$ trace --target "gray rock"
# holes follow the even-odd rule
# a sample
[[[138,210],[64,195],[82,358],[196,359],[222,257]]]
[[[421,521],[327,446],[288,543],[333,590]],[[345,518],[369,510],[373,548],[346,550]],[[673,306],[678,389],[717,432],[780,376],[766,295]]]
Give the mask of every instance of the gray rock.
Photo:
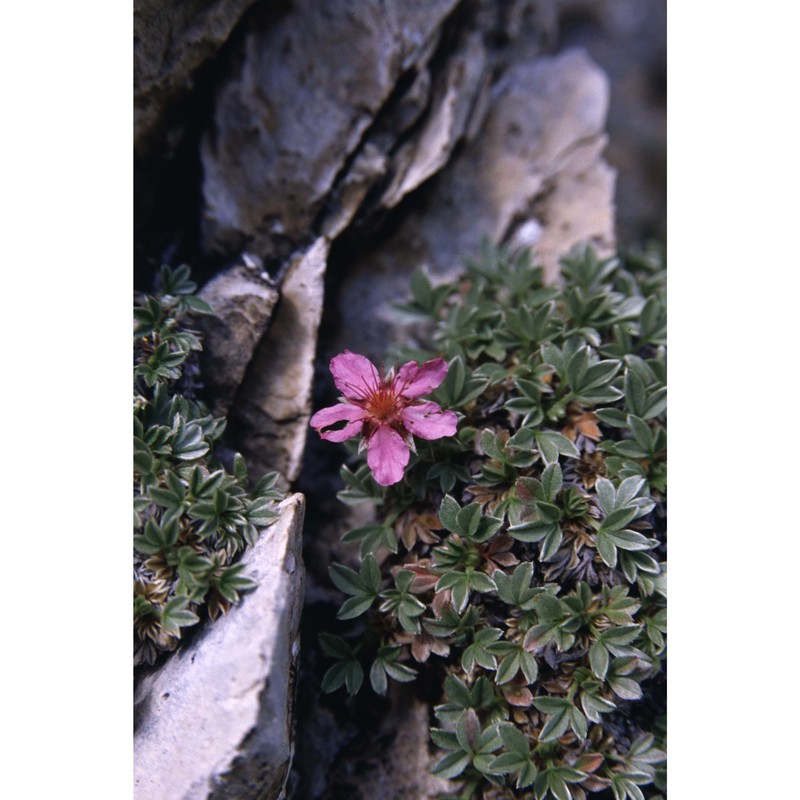
[[[269,471],[278,470],[288,483],[294,481],[299,473],[310,417],[311,390],[318,329],[322,312],[324,289],[324,275],[329,245],[328,240],[321,236],[306,252],[298,255],[290,262],[281,285],[281,299],[275,310],[268,332],[261,340],[251,360],[229,417],[235,446],[246,459],[251,474],[257,477]]]
[[[135,699],[134,772],[135,800],[276,800],[282,795],[293,755],[293,716],[296,666],[299,649],[299,622],[303,599],[304,569],[301,556],[304,497],[295,493],[280,504],[281,517],[261,534],[259,541],[242,557],[249,573],[259,585],[224,617],[210,624],[173,654],[160,670],[144,677],[137,687]]]
[[[254,19],[243,38],[237,72],[225,82],[216,99],[214,125],[202,140],[204,214],[203,234],[205,250],[228,252],[246,246],[268,257],[286,257],[297,245],[305,243],[310,227],[348,158],[357,150],[364,133],[395,87],[398,78],[429,53],[431,40],[436,39],[441,20],[456,6],[458,0],[418,0],[399,2],[333,0],[323,3],[299,0],[279,18]]]
[[[355,215],[370,188],[387,172],[387,158],[374,143],[366,143],[354,160],[352,166],[335,187],[327,204],[329,207],[326,211],[321,227],[323,235],[332,240],[344,230]]]
[[[548,281],[557,279],[559,257],[577,243],[591,241],[603,253],[614,248],[613,172],[602,159],[609,92],[606,77],[581,50],[574,51],[512,66],[493,89],[484,125],[433,180],[428,193],[409,213],[395,233],[355,262],[343,282],[339,302],[346,325],[338,340],[330,344],[332,352],[348,347],[378,360],[384,353],[386,344],[399,338],[392,302],[407,296],[410,272],[424,264],[435,279],[453,279],[462,269],[463,258],[477,254],[483,235],[499,242],[517,236],[517,242],[532,245],[535,259],[544,266]]]
[[[474,34],[469,37],[463,50],[450,58],[444,76],[433,97],[431,111],[424,123],[421,133],[403,145],[394,158],[394,178],[382,196],[380,204],[386,208],[393,208],[409,193],[444,166],[467,128],[477,95],[484,81],[484,75],[487,61],[480,35]]]
[[[213,401],[211,409],[215,416],[226,416],[257,345],[266,330],[280,293],[265,274],[255,264],[251,267],[236,265],[217,275],[200,291],[200,297],[211,305],[214,314],[199,317],[197,325],[203,335],[202,370],[205,384]]]
[[[205,61],[215,53],[226,40],[246,9],[253,4],[254,0],[134,0],[134,145],[138,155],[143,155],[153,148],[167,106],[182,90],[190,89],[192,73]]]

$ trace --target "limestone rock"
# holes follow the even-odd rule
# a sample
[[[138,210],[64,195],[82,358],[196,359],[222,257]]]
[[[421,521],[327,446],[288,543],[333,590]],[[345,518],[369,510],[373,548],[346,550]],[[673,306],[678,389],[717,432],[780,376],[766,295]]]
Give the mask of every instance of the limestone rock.
[[[331,240],[340,234],[353,218],[370,188],[387,172],[387,159],[380,149],[372,143],[367,143],[354,159],[351,169],[346,173],[332,192],[329,202],[329,208],[322,223],[322,233]]]
[[[410,272],[425,264],[434,278],[451,279],[461,271],[463,258],[477,254],[482,236],[501,242],[518,232],[533,245],[534,258],[543,264],[548,281],[558,276],[558,258],[579,242],[591,241],[602,254],[614,248],[613,205],[614,172],[602,160],[609,93],[606,77],[581,50],[572,50],[563,54],[513,65],[493,88],[483,127],[448,163],[391,237],[368,252],[348,271],[338,300],[348,325],[331,349],[337,351],[347,346],[374,358],[382,358],[387,343],[397,339],[392,302],[407,296]]]
[[[160,670],[142,678],[135,695],[134,772],[136,800],[276,800],[282,795],[293,754],[293,717],[296,663],[299,651],[299,622],[303,599],[304,569],[301,556],[304,497],[296,493],[279,504],[280,518],[262,533],[259,541],[242,557],[248,572],[259,585],[225,616],[211,623],[173,654]]]
[[[328,240],[321,236],[308,250],[294,258],[288,267],[281,285],[281,298],[266,336],[261,340],[248,367],[237,398],[229,416],[233,443],[246,459],[251,475],[258,476],[276,469],[290,483],[299,473],[310,417],[311,389],[318,330],[322,312],[324,289],[324,275],[329,245]]]
[[[253,4],[254,0],[136,0],[134,5],[134,140],[136,151],[140,155],[151,149],[167,106],[183,89],[189,88],[192,73],[224,43],[246,9]]]
[[[410,192],[443,167],[467,128],[476,97],[483,82],[486,65],[486,54],[478,34],[473,34],[469,38],[463,52],[458,52],[449,60],[444,78],[431,101],[432,110],[423,126],[422,132],[401,147],[395,158],[395,172],[393,180],[381,198],[380,204],[388,209],[394,207]]]
[[[213,314],[200,317],[197,324],[203,335],[202,371],[206,388],[213,399],[212,410],[215,416],[226,416],[256,347],[267,328],[274,307],[280,294],[265,272],[261,271],[256,263],[250,260],[250,266],[238,264],[215,276],[200,292],[200,297],[212,306]]]
[[[456,6],[458,0],[417,0],[402,2],[335,0],[299,0],[277,18],[266,11],[261,17],[254,17],[243,39],[236,72],[224,83],[216,99],[213,129],[204,137],[201,148],[204,176],[204,246],[207,251],[228,251],[246,246],[266,257],[283,257],[303,243],[332,185],[401,76],[427,55],[443,18]]]

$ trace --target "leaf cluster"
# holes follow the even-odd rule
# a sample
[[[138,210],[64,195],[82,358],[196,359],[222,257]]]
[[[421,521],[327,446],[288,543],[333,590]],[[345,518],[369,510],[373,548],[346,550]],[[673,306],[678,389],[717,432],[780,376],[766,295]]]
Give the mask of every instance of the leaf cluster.
[[[330,579],[347,596],[338,615],[343,627],[336,646],[323,639],[324,651],[335,659],[322,684],[327,692],[344,686],[352,695],[360,691],[366,667],[373,690],[385,693],[387,678],[406,682],[422,669],[440,678],[444,703],[437,705],[432,739],[444,752],[432,770],[441,777],[462,782],[459,796],[582,799],[592,792],[610,791],[617,799],[642,797],[640,786],[658,781],[664,756],[661,733],[642,729],[630,712],[633,703],[656,703],[648,694],[648,680],[663,670],[666,653],[666,323],[663,261],[653,251],[642,257],[600,259],[591,249],[575,250],[562,261],[562,284],[548,287],[527,252],[514,252],[487,242],[457,283],[435,286],[424,271],[415,273],[403,311],[425,321],[428,348],[400,352],[400,358],[447,358],[450,370],[431,398],[459,415],[459,433],[449,439],[418,443],[403,482],[387,488],[377,487],[359,455],[342,469],[342,502],[375,504],[377,521],[345,533],[342,540],[359,544],[360,570],[333,564]]]
[[[213,418],[198,401],[185,396],[178,390],[186,366],[202,346],[199,335],[189,327],[192,314],[210,312],[209,306],[193,294],[197,286],[190,280],[188,267],[182,266],[174,270],[163,266],[160,277],[162,294],[143,298],[134,308],[134,514],[133,529],[134,595],[134,664],[153,664],[160,654],[176,648],[185,629],[198,623],[203,610],[214,618],[240,600],[240,593],[256,585],[236,560],[243,550],[257,540],[260,531],[276,518],[275,501],[281,497],[275,472],[267,475],[250,488],[244,459],[236,453],[230,473],[214,459],[214,448],[224,434],[225,420]]]

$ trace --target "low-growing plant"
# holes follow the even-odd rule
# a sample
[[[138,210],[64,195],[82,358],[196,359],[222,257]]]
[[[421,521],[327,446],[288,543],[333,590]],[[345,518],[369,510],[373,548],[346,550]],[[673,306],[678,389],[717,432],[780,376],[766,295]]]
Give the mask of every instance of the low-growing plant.
[[[665,269],[657,250],[636,257],[601,259],[588,247],[562,259],[562,282],[549,287],[526,251],[514,253],[485,242],[480,258],[469,261],[459,282],[435,287],[422,269],[415,272],[403,311],[424,320],[425,344],[397,353],[404,365],[383,375],[357,362],[358,383],[347,385],[340,360],[331,367],[343,397],[338,412],[311,421],[334,442],[357,436],[368,462],[351,441],[339,499],[346,504],[373,503],[377,521],[346,532],[343,539],[359,545],[360,568],[332,564],[329,577],[346,598],[339,612],[342,629],[322,636],[321,647],[334,661],[323,678],[323,690],[358,693],[367,682],[376,693],[385,695],[389,681],[410,682],[424,669],[441,682],[441,697],[431,738],[442,751],[433,773],[460,782],[459,797],[583,800],[589,793],[604,792],[618,800],[642,800],[644,785],[664,791],[664,708],[656,690],[666,659],[666,362]],[[367,398],[402,374],[420,380],[410,399],[369,408]],[[420,417],[420,406],[430,413],[436,437],[407,423]],[[376,429],[396,433],[393,449],[374,439]],[[457,424],[451,434],[443,417],[454,413]],[[379,410],[382,425],[369,424]],[[346,427],[332,429],[335,415]]]
[[[258,538],[260,529],[275,520],[274,501],[280,498],[277,472],[266,475],[250,490],[244,459],[236,453],[231,474],[214,458],[214,448],[223,434],[226,420],[213,418],[195,396],[196,355],[201,349],[200,335],[189,327],[192,314],[210,313],[210,307],[197,296],[187,267],[163,267],[160,274],[161,294],[142,298],[134,308],[134,530],[133,541],[134,591],[134,665],[154,663],[160,654],[176,649],[185,628],[197,624],[204,609],[213,620],[239,600],[241,592],[255,586],[235,559]]]

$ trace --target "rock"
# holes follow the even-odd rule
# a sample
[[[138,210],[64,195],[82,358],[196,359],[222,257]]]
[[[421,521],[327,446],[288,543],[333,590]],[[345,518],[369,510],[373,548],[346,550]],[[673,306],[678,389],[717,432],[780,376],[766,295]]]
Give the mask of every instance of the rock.
[[[375,144],[367,143],[357,155],[351,168],[332,191],[321,227],[323,235],[332,240],[342,232],[353,218],[370,188],[387,172],[387,158]]]
[[[296,256],[288,266],[281,285],[281,298],[273,313],[273,319],[266,335],[260,342],[250,362],[229,418],[233,445],[245,456],[251,475],[258,476],[276,469],[290,484],[299,473],[310,418],[311,388],[318,330],[322,311],[324,288],[324,276],[329,245],[328,240],[321,236],[307,251]]]
[[[226,40],[246,9],[253,4],[254,0],[134,0],[134,146],[138,155],[144,155],[155,147],[166,109],[171,101],[184,90],[190,88],[192,73],[205,61],[213,55]]]
[[[203,138],[201,152],[204,175],[203,241],[206,252],[229,252],[246,247],[268,258],[284,258],[299,245],[306,244],[313,223],[335,181],[362,140],[363,135],[396,86],[399,77],[428,55],[443,18],[456,6],[458,0],[420,0],[400,2],[333,0],[323,3],[299,0],[277,18],[267,12],[254,16],[242,40],[235,73],[224,82],[216,99],[213,128]]]
[[[201,367],[206,389],[211,399],[211,410],[216,417],[227,415],[254,351],[269,323],[273,309],[279,299],[279,292],[263,270],[251,259],[248,265],[238,264],[215,276],[202,290],[199,296],[212,306],[213,314],[199,317],[197,325],[203,335],[203,350],[201,356]]]
[[[225,616],[211,623],[173,654],[160,670],[141,679],[135,694],[134,772],[136,800],[277,800],[282,794],[293,755],[293,728],[295,673],[299,648],[299,622],[303,599],[304,570],[301,556],[304,497],[296,493],[279,504],[280,518],[262,533],[259,541],[242,557],[249,573],[259,585]]]
[[[666,237],[666,62],[667,0],[560,0],[559,12],[564,18],[564,40],[581,44],[609,76],[612,92],[607,128],[609,136],[608,161],[618,171],[617,186],[616,226],[619,240],[628,243],[643,242],[654,236],[663,242]]]
[[[501,241],[517,236],[533,247],[534,259],[543,264],[548,281],[557,279],[559,258],[575,244],[590,241],[604,254],[614,250],[613,172],[602,159],[609,92],[606,77],[581,50],[511,66],[493,88],[483,127],[447,164],[414,205],[392,236],[367,252],[347,271],[338,302],[346,327],[329,348],[332,353],[348,347],[378,360],[383,357],[386,343],[399,340],[392,303],[407,296],[410,272],[424,264],[435,279],[452,280],[462,269],[463,258],[477,254],[482,236]]]
[[[433,98],[431,111],[424,123],[421,133],[401,147],[394,160],[394,178],[382,196],[380,204],[386,208],[393,208],[410,192],[443,167],[467,128],[477,95],[483,83],[486,64],[486,54],[479,35],[474,33],[468,39],[463,52],[458,52],[449,60],[445,74]]]

